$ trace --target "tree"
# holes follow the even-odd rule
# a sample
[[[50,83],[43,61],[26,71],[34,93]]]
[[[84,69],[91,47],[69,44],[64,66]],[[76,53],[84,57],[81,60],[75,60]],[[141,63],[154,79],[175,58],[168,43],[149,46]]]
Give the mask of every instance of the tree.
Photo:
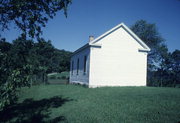
[[[7,43],[5,39],[0,39],[0,48],[1,52],[8,52],[11,48],[12,45],[8,42]]]
[[[157,71],[154,71],[154,73],[156,77],[158,83],[156,83],[156,86],[173,87],[179,86],[180,84],[180,80],[179,82],[180,78],[180,51],[178,50],[173,51],[175,52],[170,53],[170,52],[164,56],[163,60],[160,65],[160,69],[159,67]]]
[[[156,26],[157,25],[148,23],[144,20],[139,20],[131,27],[132,31],[133,31],[148,45],[151,49],[148,56],[148,85],[151,86],[165,86],[165,87],[169,86],[173,87],[178,86],[180,85],[180,51],[178,50],[173,51],[175,52],[168,52],[168,49],[166,45],[165,46],[165,41],[161,36],[157,30]]]
[[[173,79],[173,85],[175,86],[176,85],[180,86],[180,50],[175,50],[171,55],[171,60],[172,58],[171,62],[171,66],[173,74],[172,81]]]
[[[7,48],[5,52],[5,50],[0,51],[0,87],[0,94],[1,92],[0,99],[0,110],[4,108],[6,106],[10,104],[11,104],[16,101],[17,97],[17,93],[16,93],[19,87],[20,88],[25,86],[29,86],[29,75],[31,72],[31,66],[28,64],[23,62],[27,60],[25,60],[22,62],[20,62],[24,64],[13,64],[19,62],[19,60],[15,62],[14,63],[14,58],[16,57],[11,57],[15,55],[13,53],[12,55],[11,49],[11,47],[8,51]],[[0,49],[2,49],[5,47],[7,47],[7,45],[0,45],[1,46]],[[9,44],[7,43],[3,42],[5,43],[3,44]]]
[[[32,40],[28,40],[22,37],[17,38],[19,39],[14,40],[10,43],[6,42],[5,39],[1,40],[0,41],[0,94],[1,92],[0,99],[0,109],[7,105],[8,105],[14,102],[17,98],[17,93],[16,93],[18,89],[25,86],[29,86],[29,88],[32,84],[43,83],[41,82],[46,83],[47,81],[47,74],[52,72],[56,72],[69,71],[69,63],[71,54],[72,53],[64,50],[59,50],[57,49],[52,45],[50,39],[49,41],[45,41],[45,40],[41,38],[38,42],[33,42]]]
[[[42,74],[43,79],[43,83],[44,81],[46,84],[47,80],[47,74],[49,71],[51,65],[53,61],[52,60],[54,56],[54,52],[55,48],[52,45],[50,40],[46,42],[45,40],[41,38],[38,42],[39,43],[35,43],[35,52],[36,58],[38,62],[40,69],[39,69]]]
[[[133,26],[132,24],[131,30],[141,38],[139,39],[142,39],[151,49],[151,50],[148,54],[148,70],[152,70],[157,69],[159,61],[160,60],[162,59],[162,55],[163,53],[168,51],[166,46],[164,42],[166,41],[161,37],[161,36],[157,30],[157,28],[155,24],[152,24],[148,23],[144,20],[141,20],[137,21]]]
[[[72,54],[72,52],[70,52],[63,50],[59,50],[57,49],[55,50],[56,54],[56,58],[55,58],[57,62],[58,60],[58,62],[56,66],[58,66],[58,70],[55,72],[58,72],[69,71],[70,67],[70,58]]]
[[[139,20],[131,27],[132,31],[140,37],[151,49],[151,50],[148,54],[148,83],[146,83],[150,86],[157,86],[162,85],[162,82],[164,80],[162,80],[158,78],[163,76],[161,75],[165,74],[163,72],[163,68],[162,64],[168,55],[168,50],[166,45],[165,44],[165,40],[163,39],[159,33],[155,24],[152,24],[148,23],[144,20]],[[156,71],[158,71],[158,75],[157,76]],[[160,83],[161,83],[161,84],[157,84]]]
[[[22,35],[26,37],[27,36],[34,38],[35,36],[38,37],[42,32],[42,31],[41,27],[45,27],[46,24],[50,18],[52,19],[56,14],[59,11],[63,9],[64,11],[65,16],[67,16],[67,8],[68,6],[71,2],[71,0],[1,0],[0,3],[0,26],[2,31],[9,29],[9,24],[14,23],[15,27],[16,27],[22,31]]]
[[[41,63],[40,59],[38,59],[36,54],[31,55],[31,52],[34,52],[34,42],[30,40],[27,40],[27,38],[37,38],[38,41],[41,41],[40,35],[42,34],[42,27],[45,27],[48,20],[53,18],[59,10],[64,10],[65,17],[67,14],[67,8],[71,1],[72,0],[0,0],[0,27],[1,31],[5,31],[5,30],[9,29],[11,23],[16,27],[22,31],[21,36],[17,40],[13,41],[13,46],[9,45],[4,39],[0,39],[1,40],[0,45],[1,46],[0,51],[0,94],[1,92],[0,99],[0,110],[6,106],[14,102],[17,96],[16,91],[17,93],[18,88],[25,86],[30,86],[30,80],[31,76],[38,70],[42,70],[47,71],[48,68],[42,67],[37,63]],[[42,58],[46,60],[42,63],[44,67],[48,61],[48,56]],[[51,53],[46,51],[48,55]],[[36,68],[34,67],[39,66]],[[1,34],[0,37],[1,38]]]

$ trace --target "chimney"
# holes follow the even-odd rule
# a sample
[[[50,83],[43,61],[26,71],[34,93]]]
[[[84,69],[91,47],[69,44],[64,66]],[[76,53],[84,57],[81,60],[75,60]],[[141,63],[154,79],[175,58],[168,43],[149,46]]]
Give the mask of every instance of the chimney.
[[[94,36],[89,36],[89,42],[90,42],[94,40]]]

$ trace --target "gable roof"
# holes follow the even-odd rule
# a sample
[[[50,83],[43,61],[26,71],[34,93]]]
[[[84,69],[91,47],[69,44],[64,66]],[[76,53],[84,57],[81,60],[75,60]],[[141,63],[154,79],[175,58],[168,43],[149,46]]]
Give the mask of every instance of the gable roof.
[[[147,52],[151,50],[150,49],[137,35],[127,27],[124,23],[121,23],[119,24],[113,28],[101,35],[90,42],[86,44],[80,48],[76,50],[73,54],[77,54],[75,53],[79,52],[84,49],[91,46],[95,46],[99,47],[101,45],[95,44],[95,43],[104,38],[113,32],[120,28],[122,28],[136,40],[143,48],[144,49],[140,49],[138,50]]]

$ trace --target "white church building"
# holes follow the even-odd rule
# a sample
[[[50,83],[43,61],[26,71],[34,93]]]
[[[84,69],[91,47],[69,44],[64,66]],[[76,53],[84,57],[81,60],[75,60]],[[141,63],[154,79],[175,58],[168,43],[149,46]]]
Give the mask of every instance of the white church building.
[[[93,35],[89,37],[89,42],[75,51],[71,57],[70,78],[70,83],[76,83],[88,85],[88,87],[114,86],[146,86],[147,68],[147,55],[150,49],[139,37],[128,28],[125,24],[121,23],[98,37],[94,39]]]

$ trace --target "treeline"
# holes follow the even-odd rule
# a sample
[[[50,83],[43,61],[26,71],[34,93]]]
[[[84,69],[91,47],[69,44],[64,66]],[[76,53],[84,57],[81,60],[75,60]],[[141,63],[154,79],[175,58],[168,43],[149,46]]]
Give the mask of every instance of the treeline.
[[[69,71],[70,63],[69,64],[71,53],[71,52],[63,50],[59,50],[55,48],[54,47],[51,43],[51,41],[46,41],[42,38],[35,42],[32,40],[28,40],[25,38],[21,37],[17,39],[12,41],[12,43],[7,42],[5,39],[0,39],[0,94],[1,92],[0,99],[0,110],[6,106],[14,102],[17,98],[17,93],[18,89],[22,87],[29,86],[29,88],[32,84],[47,83],[47,74],[52,72],[56,72]]]
[[[47,74],[49,73],[56,72],[69,71],[70,63],[69,64],[71,53],[71,52],[63,50],[56,49],[51,43],[51,41],[46,41],[43,39],[39,39],[36,43],[32,40],[26,40],[22,38],[18,38],[10,43],[6,41],[3,39],[0,40],[0,47],[1,59],[0,63],[1,65],[0,74],[1,72],[0,78],[8,79],[11,75],[14,70],[19,70],[26,69],[22,71],[26,72],[23,74],[21,72],[21,77],[26,76],[26,74],[31,76],[28,77],[31,82],[31,84],[38,82],[47,82]],[[5,83],[8,80],[4,80]]]
[[[149,69],[148,74],[148,86],[165,87],[180,87],[180,50],[175,50],[174,52],[170,53],[170,52],[165,55],[161,62],[156,70],[152,70],[150,71]]]
[[[20,31],[19,38],[15,40],[11,43],[7,43],[4,38],[0,32],[0,46],[1,44],[0,56],[0,111],[7,106],[15,102],[15,100],[17,97],[17,90],[22,87],[26,86],[30,86],[37,78],[41,77],[43,81],[47,81],[47,73],[52,72],[60,72],[68,69],[69,65],[69,58],[71,53],[64,51],[55,49],[52,45],[50,41],[46,41],[41,38],[43,32],[42,28],[45,27],[48,21],[57,15],[57,12],[63,11],[65,16],[67,16],[67,8],[71,2],[71,0],[50,0],[46,1],[42,0],[34,1],[28,0],[20,0],[12,1],[6,0],[0,2],[0,31],[4,32],[10,29],[15,28]],[[25,40],[27,39],[39,40],[38,42],[34,42],[31,40]]]
[[[151,50],[148,54],[148,65],[147,80],[147,84],[148,86],[165,87],[180,87],[180,50],[176,50],[172,52],[169,52],[164,38],[160,35],[155,24],[148,23],[144,20],[139,20],[130,28],[151,48]]]

